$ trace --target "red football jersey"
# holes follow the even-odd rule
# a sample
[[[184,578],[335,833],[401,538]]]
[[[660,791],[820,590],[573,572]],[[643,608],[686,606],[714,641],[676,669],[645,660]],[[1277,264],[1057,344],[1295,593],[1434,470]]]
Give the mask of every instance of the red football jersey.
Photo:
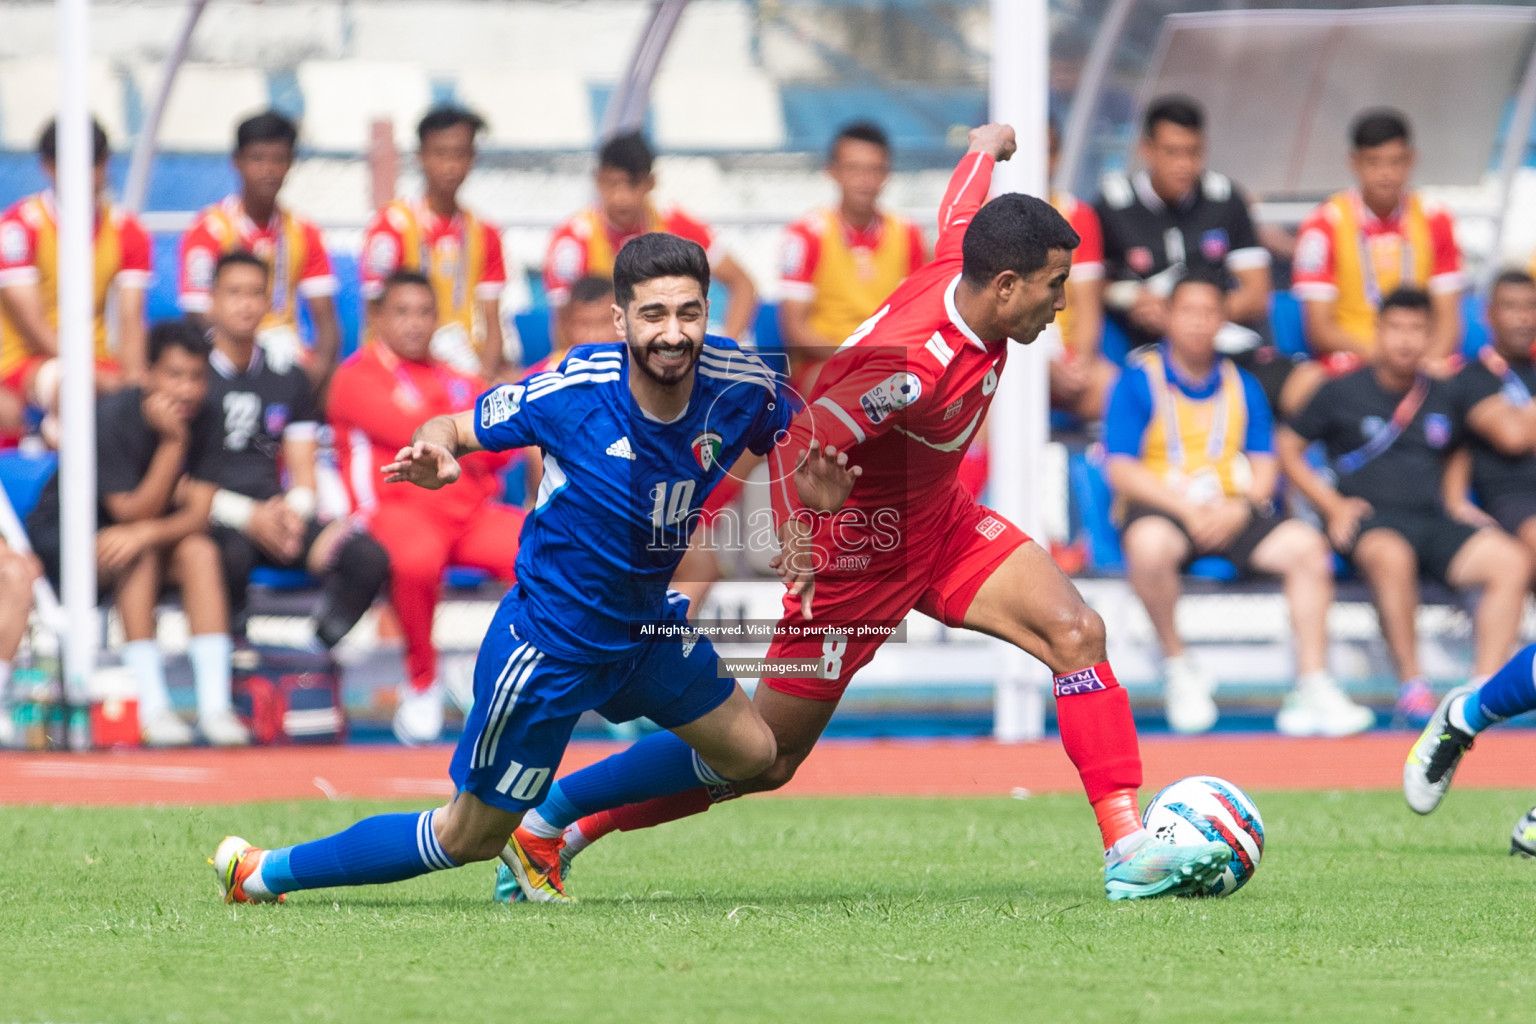
[[[853,452],[851,458],[863,471],[834,529],[839,550],[871,544],[871,554],[898,549],[916,536],[901,525],[943,515],[951,503],[943,499],[958,486],[958,471],[966,449],[983,420],[1006,360],[1008,339],[980,339],[955,309],[954,294],[960,280],[964,230],[987,198],[994,161],[988,154],[968,154],[957,167],[940,210],[935,259],[907,280],[827,361],[803,411],[794,420],[787,440],[773,450],[772,499],[778,521],[801,506],[792,481],[792,465],[811,439]]]
[[[502,453],[475,453],[460,460],[464,475],[457,482],[435,491],[404,484],[383,484],[382,467],[391,462],[398,451],[409,444],[416,428],[428,419],[472,409],[485,384],[436,361],[412,362],[401,359],[376,340],[345,361],[336,371],[329,389],[328,414],[334,432],[340,472],[347,484],[356,513],[367,519],[380,504],[413,503],[429,509],[435,517],[454,523],[468,519],[500,491],[496,473],[508,458]]]

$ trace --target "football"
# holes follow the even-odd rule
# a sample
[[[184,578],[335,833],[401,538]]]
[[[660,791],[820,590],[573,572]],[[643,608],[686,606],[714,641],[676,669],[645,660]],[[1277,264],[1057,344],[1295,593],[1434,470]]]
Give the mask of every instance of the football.
[[[1225,843],[1233,850],[1233,857],[1226,872],[1206,891],[1209,896],[1227,896],[1241,888],[1249,881],[1259,865],[1264,848],[1265,834],[1261,816],[1253,801],[1237,786],[1225,780],[1208,776],[1194,776],[1179,780],[1159,791],[1143,812],[1143,825],[1161,841],[1178,844],[1212,841]]]

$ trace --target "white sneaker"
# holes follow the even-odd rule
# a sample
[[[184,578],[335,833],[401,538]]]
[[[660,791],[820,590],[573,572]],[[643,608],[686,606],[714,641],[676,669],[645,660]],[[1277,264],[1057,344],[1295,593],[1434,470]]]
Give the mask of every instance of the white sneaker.
[[[439,677],[447,697],[467,717],[472,710],[474,702],[473,681],[475,659],[469,657],[440,658]]]
[[[1218,710],[1212,696],[1216,688],[1216,680],[1197,663],[1189,653],[1185,653],[1164,661],[1164,704],[1166,717],[1171,730],[1181,733],[1202,733],[1213,727],[1218,718]]]
[[[238,747],[249,746],[251,742],[251,733],[232,711],[221,711],[207,716],[200,717],[198,721],[198,729],[209,744],[216,747]]]
[[[440,738],[444,724],[443,686],[435,681],[426,691],[417,691],[407,683],[400,686],[398,707],[393,719],[393,731],[397,739],[407,747],[434,742]]]
[[[194,739],[192,730],[175,712],[167,710],[150,720],[141,724],[141,738],[146,747],[181,747],[190,746]]]
[[[1294,689],[1287,697],[1276,717],[1276,728],[1281,734],[1294,737],[1317,736],[1335,738],[1357,734],[1375,725],[1375,713],[1369,708],[1354,702],[1330,679]]]
[[[14,721],[14,714],[13,707],[9,704],[0,703],[0,749],[10,749],[18,746],[18,736]]]

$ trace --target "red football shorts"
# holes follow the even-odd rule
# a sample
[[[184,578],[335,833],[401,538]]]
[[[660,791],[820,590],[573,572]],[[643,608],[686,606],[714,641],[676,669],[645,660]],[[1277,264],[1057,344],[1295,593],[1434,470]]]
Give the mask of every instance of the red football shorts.
[[[824,572],[817,576],[813,598],[813,622],[804,621],[798,599],[785,594],[777,634],[766,656],[771,659],[821,659],[826,678],[764,676],[761,682],[774,690],[797,697],[832,702],[839,700],[855,673],[869,662],[886,639],[883,635],[819,634],[794,635],[789,632],[822,623],[894,625],[915,608],[950,627],[961,627],[968,608],[986,580],[1013,551],[1030,539],[1022,530],[956,488],[948,514],[927,519],[933,526],[912,536],[884,571]]]

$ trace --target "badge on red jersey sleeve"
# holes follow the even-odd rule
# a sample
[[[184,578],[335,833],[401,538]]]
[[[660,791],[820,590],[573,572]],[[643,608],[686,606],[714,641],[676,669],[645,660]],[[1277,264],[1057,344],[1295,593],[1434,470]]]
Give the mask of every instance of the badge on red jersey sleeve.
[[[897,372],[864,393],[860,398],[860,403],[871,424],[876,425],[917,401],[922,394],[922,383],[918,376],[910,372]]]

